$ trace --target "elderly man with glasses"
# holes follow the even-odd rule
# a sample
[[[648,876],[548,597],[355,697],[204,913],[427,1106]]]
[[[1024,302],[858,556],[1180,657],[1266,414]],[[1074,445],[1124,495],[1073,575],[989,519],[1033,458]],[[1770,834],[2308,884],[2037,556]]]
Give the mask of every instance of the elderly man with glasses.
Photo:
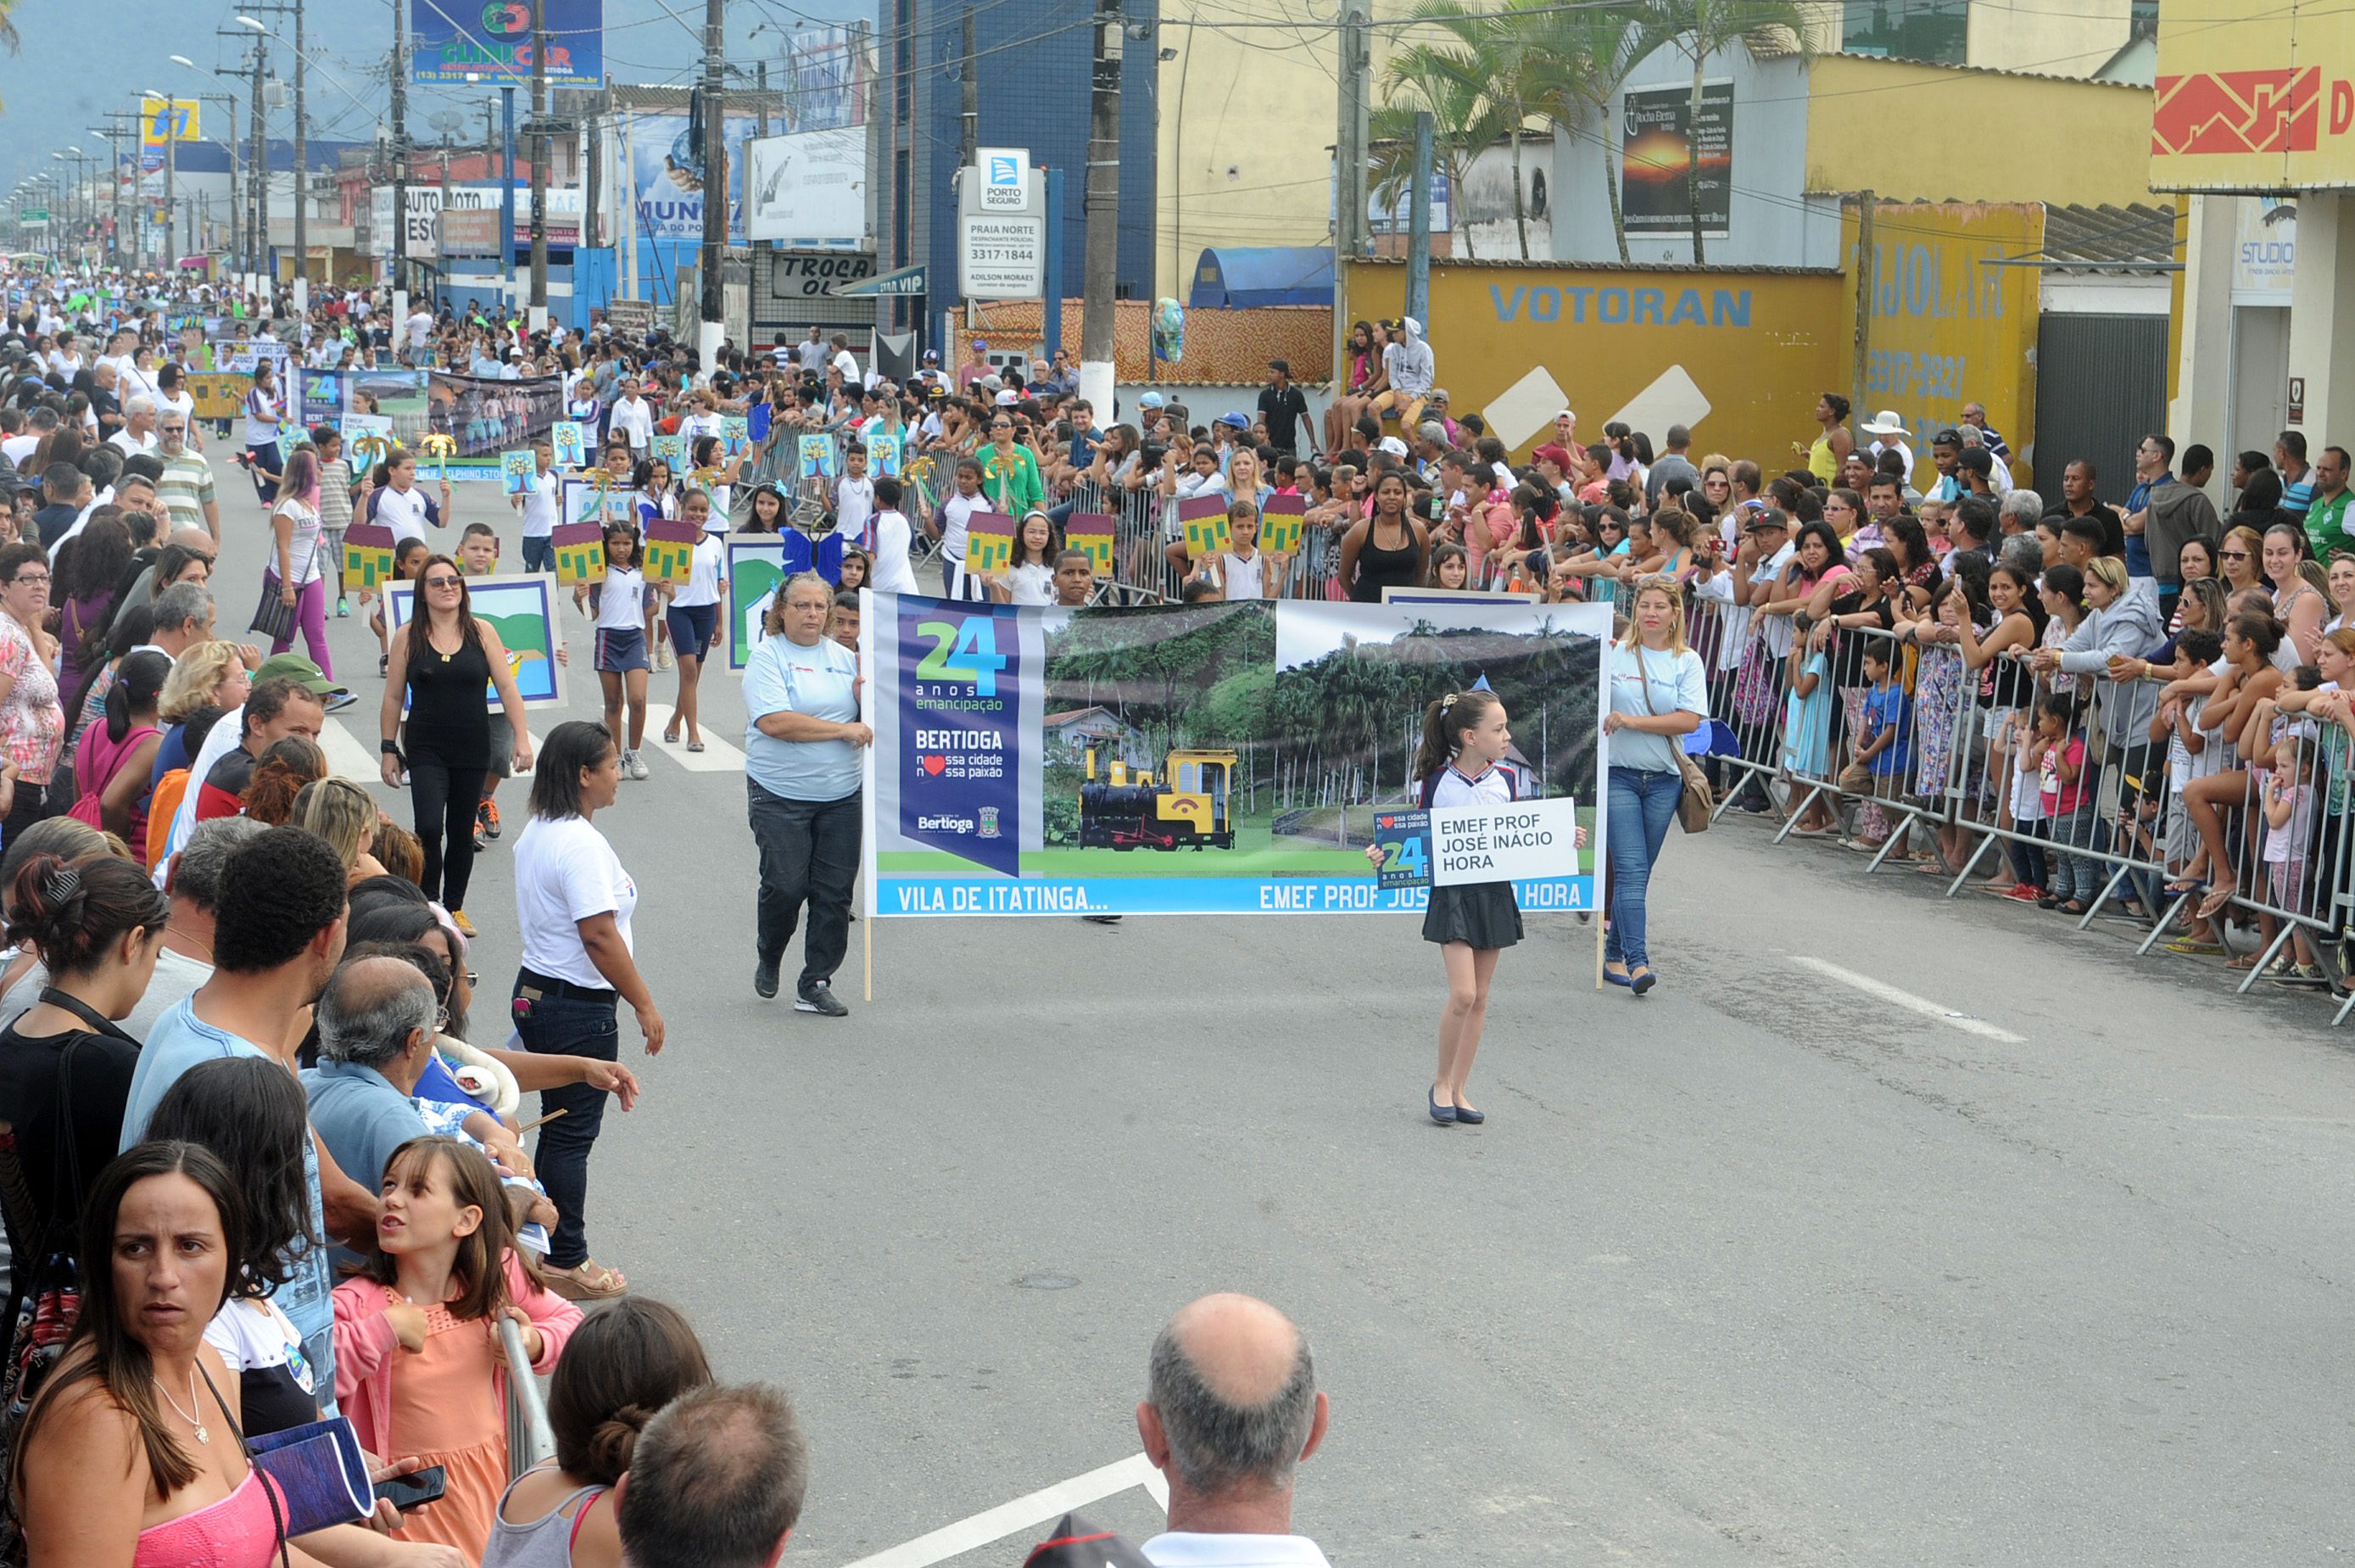
[[[163,459],[164,473],[155,488],[176,528],[203,528],[217,550],[221,535],[213,473],[205,458],[187,445],[188,425],[186,414],[166,408],[158,417],[156,454]]]

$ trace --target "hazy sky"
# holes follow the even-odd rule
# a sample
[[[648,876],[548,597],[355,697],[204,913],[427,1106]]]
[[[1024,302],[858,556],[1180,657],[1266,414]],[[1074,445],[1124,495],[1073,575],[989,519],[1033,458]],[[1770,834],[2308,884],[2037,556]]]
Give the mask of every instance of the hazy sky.
[[[0,195],[36,170],[59,170],[50,151],[74,144],[96,154],[90,131],[109,110],[132,110],[144,90],[186,95],[229,91],[210,70],[250,59],[246,44],[216,35],[232,26],[240,8],[218,0],[18,0],[13,16],[23,40],[22,53],[0,59]],[[387,66],[393,41],[392,0],[308,0],[304,17],[312,65],[307,88],[311,136],[322,140],[370,140],[388,121]],[[699,67],[702,5],[684,0],[603,0],[606,73],[615,81],[691,84]],[[730,63],[750,69],[758,59],[779,59],[783,33],[808,23],[874,17],[873,0],[730,0],[726,17]],[[437,111],[460,110],[479,128],[481,102],[490,92],[413,87],[410,99],[410,135],[418,142],[436,139],[430,119]],[[273,73],[292,78],[292,12],[251,13],[275,29],[269,54]],[[292,136],[291,107],[272,113],[271,134]],[[201,68],[194,71],[169,62],[172,54],[185,55]],[[480,6],[484,0],[432,0],[442,5]],[[208,121],[220,106],[205,105]]]

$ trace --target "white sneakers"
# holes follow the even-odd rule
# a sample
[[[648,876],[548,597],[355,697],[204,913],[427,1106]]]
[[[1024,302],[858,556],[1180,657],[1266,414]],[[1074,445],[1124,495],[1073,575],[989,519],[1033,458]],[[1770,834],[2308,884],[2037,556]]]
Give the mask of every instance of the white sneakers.
[[[646,780],[649,776],[649,770],[640,752],[636,751],[625,751],[621,762],[625,776],[634,780]]]

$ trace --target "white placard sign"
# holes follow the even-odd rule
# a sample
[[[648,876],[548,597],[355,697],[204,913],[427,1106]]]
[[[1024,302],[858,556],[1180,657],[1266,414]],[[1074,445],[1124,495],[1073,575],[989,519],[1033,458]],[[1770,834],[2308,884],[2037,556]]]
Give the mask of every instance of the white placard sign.
[[[1503,804],[1432,809],[1430,815],[1433,887],[1577,875],[1580,864],[1575,840],[1578,824],[1576,803],[1570,796]]]
[[[989,217],[968,215],[963,219],[960,249],[962,293],[972,300],[1039,298],[1043,293],[1045,268],[1045,219],[1036,216]]]

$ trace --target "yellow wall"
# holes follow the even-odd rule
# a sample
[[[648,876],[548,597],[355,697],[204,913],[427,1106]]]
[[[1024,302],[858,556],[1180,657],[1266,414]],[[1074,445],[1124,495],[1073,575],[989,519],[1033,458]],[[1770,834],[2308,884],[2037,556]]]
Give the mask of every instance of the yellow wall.
[[[1876,204],[1868,358],[1858,421],[1881,410],[1895,411],[1913,434],[1917,485],[1930,475],[1929,439],[1939,429],[1958,425],[1965,402],[1979,401],[2015,454],[2027,452],[2034,438],[2035,384],[2032,354],[2037,339],[2039,274],[2036,268],[1985,264],[2035,251],[2042,244],[2043,213],[2036,205]],[[1854,255],[1858,225],[1853,205],[1844,216],[1843,254]]]
[[[2151,96],[2149,90],[2100,82],[2061,80],[1836,54],[1815,60],[1810,89],[1806,185],[1813,191],[1873,190],[1879,197],[1909,200],[2123,205],[2148,198]]]
[[[1693,428],[1695,451],[1758,458],[1772,473],[1785,465],[1794,441],[1809,442],[1818,432],[1811,412],[1820,392],[1848,385],[1853,299],[1841,275],[1678,269],[1642,270],[1436,261],[1432,265],[1429,332],[1436,360],[1437,385],[1449,392],[1453,412],[1479,411],[1521,459],[1565,404],[1579,415],[1581,439],[1600,439],[1604,423],[1636,405],[1632,421],[1659,441],[1667,424],[1680,418]],[[1348,319],[1399,315],[1407,270],[1400,262],[1359,261],[1344,267]]]
[[[2158,41],[2159,87],[2151,108],[2147,178],[2153,189],[2256,192],[2355,187],[2355,83],[2349,80],[2349,56],[2355,51],[2355,25],[2342,6],[2314,4],[2283,6],[2254,0],[2218,0],[2194,7],[2175,0],[2161,6]]]

